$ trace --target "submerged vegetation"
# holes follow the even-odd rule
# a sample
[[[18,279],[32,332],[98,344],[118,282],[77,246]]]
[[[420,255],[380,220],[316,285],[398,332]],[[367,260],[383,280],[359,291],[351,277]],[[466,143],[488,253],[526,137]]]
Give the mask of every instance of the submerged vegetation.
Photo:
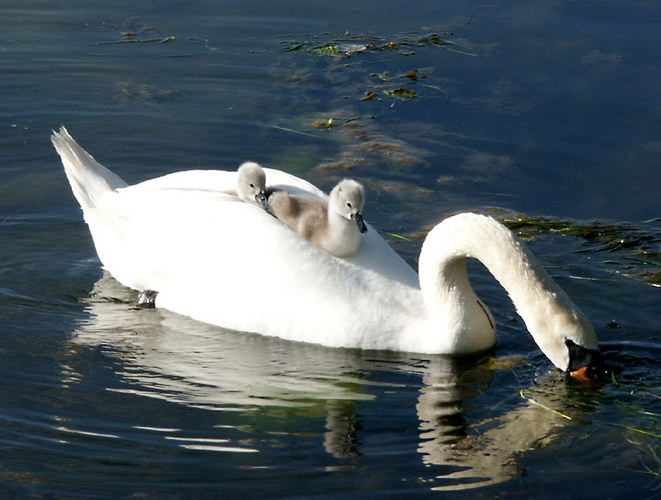
[[[112,100],[115,105],[122,106],[128,105],[129,102],[136,102],[162,112],[165,110],[153,102],[166,101],[172,97],[172,91],[168,89],[160,89],[150,85],[135,85],[130,82],[117,82],[112,93]]]
[[[399,67],[401,63],[397,56],[406,58],[415,55],[415,50],[440,48],[446,51],[474,57],[476,53],[461,49],[458,42],[450,41],[451,33],[434,33],[392,36],[388,38],[362,35],[349,35],[348,33],[341,37],[323,36],[312,36],[306,41],[294,40],[280,42],[286,53],[298,52],[330,60],[325,70],[334,74],[341,73],[345,82],[360,88],[354,93],[356,101],[378,101],[385,100],[392,103],[408,101],[424,95],[420,90],[416,90],[412,87],[423,88],[430,97],[448,98],[448,92],[438,85],[429,83],[427,74],[417,68],[409,68],[405,71],[365,72],[361,62],[377,63],[383,62],[383,58],[368,58],[369,55],[389,54],[387,62]],[[328,82],[330,86],[334,86],[337,79],[329,75]],[[359,71],[350,71],[354,66],[358,66]]]
[[[168,36],[164,38],[156,38],[142,39],[134,38],[134,35],[130,34],[124,34],[125,38],[110,41],[98,42],[91,45],[91,46],[112,45],[118,44],[137,43],[167,43],[176,40],[175,36]]]
[[[302,51],[315,55],[326,57],[350,57],[360,53],[370,52],[395,51],[402,55],[413,55],[415,47],[439,46],[469,55],[476,55],[457,49],[455,43],[446,38],[452,34],[445,34],[441,36],[435,33],[418,36],[405,36],[395,37],[391,39],[361,35],[351,35],[347,34],[343,37],[320,41],[315,39],[307,41],[288,41],[282,42],[285,51],[291,52]]]
[[[547,218],[527,218],[520,216],[515,218],[503,219],[502,222],[525,239],[533,238],[545,233],[557,233],[584,239],[586,247],[584,251],[589,252],[606,252],[612,254],[613,258],[605,261],[606,264],[619,266],[623,274],[643,281],[657,287],[661,287],[661,220],[657,219],[642,225],[636,225],[628,223],[617,224],[593,223],[579,223],[570,221]]]
[[[101,46],[105,45],[159,43],[163,44],[175,41],[176,37],[174,35],[160,36],[156,33],[156,29],[152,26],[143,21],[140,17],[131,17],[121,22],[118,26],[107,23],[101,23],[95,26],[104,31],[114,32],[120,37],[112,40],[102,41],[90,44],[90,46]]]
[[[584,439],[590,439],[596,433],[605,433],[611,436],[610,440],[625,440],[633,450],[637,450],[636,456],[627,459],[627,470],[650,477],[655,490],[661,487],[661,430],[659,426],[661,415],[661,397],[658,393],[659,388],[646,388],[644,384],[635,383],[621,389],[615,381],[611,390],[597,392],[593,388],[576,386],[564,394],[560,394],[551,387],[528,388],[520,391],[521,397],[529,403],[579,424],[590,423],[594,431]],[[539,401],[553,401],[556,407],[550,407]]]

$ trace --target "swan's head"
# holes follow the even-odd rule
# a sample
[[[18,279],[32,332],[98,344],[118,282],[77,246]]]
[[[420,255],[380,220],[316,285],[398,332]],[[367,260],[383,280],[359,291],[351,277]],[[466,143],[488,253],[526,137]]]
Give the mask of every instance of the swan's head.
[[[555,366],[569,374],[573,379],[584,382],[600,383],[608,377],[609,369],[598,347],[597,338],[593,328],[589,321],[564,292],[554,282],[550,281],[546,284],[550,293],[545,296],[536,295],[534,311],[537,315],[521,310],[529,330],[539,347]]]
[[[610,371],[601,352],[598,347],[596,335],[592,326],[584,315],[570,300],[564,293],[557,292],[554,296],[563,305],[550,310],[542,307],[545,313],[544,327],[540,328],[531,321],[530,331],[541,349],[556,366],[578,381],[598,384],[603,382],[608,378]]]
[[[243,200],[250,203],[257,204],[265,208],[267,207],[267,199],[265,191],[266,178],[264,170],[259,164],[252,162],[244,162],[237,171],[237,184],[236,188],[238,197]]]
[[[361,233],[365,233],[367,229],[362,216],[362,212],[364,204],[364,190],[363,185],[352,179],[344,179],[334,187],[330,194],[329,208],[339,214],[346,219],[353,220]]]
[[[565,345],[568,351],[569,361],[567,372],[576,380],[598,384],[603,382],[609,375],[610,369],[606,363],[604,357],[598,349],[589,349],[575,343],[569,339],[565,339]]]

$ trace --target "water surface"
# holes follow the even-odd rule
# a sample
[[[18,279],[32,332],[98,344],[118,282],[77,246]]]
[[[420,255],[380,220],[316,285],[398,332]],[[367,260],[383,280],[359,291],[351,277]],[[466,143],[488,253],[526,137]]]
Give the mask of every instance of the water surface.
[[[413,10],[409,2],[189,2],[44,2],[0,3],[0,147],[0,483],[7,495],[179,498],[242,495],[270,497],[404,497],[444,495],[472,498],[521,497],[654,498],[660,487],[659,254],[660,130],[659,54],[653,48],[661,15],[655,2],[625,2],[418,2]],[[354,176],[367,186],[366,217],[413,266],[427,228],[451,213],[473,209],[510,221],[521,215],[527,224],[513,226],[593,322],[603,350],[615,367],[617,383],[593,390],[568,383],[537,349],[503,291],[480,265],[470,265],[476,290],[494,312],[499,328],[499,345],[489,356],[463,360],[409,354],[332,349],[222,330],[160,310],[134,310],[132,293],[102,272],[88,232],[48,137],[62,123],[93,156],[132,183],[190,167],[233,169],[246,158],[298,174],[327,190],[343,176]]]

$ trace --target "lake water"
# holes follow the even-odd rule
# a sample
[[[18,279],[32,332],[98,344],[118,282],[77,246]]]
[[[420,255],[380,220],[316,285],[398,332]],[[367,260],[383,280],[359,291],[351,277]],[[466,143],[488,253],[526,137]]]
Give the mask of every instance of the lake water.
[[[415,2],[190,1],[34,1],[0,2],[0,481],[3,496],[188,498],[192,497],[383,498],[445,495],[450,498],[653,498],[661,495],[661,338],[660,334],[661,52],[656,49],[661,28],[661,6],[649,1]],[[327,190],[344,175],[361,180],[368,189],[365,216],[413,266],[427,228],[450,214],[471,209],[496,216],[516,230],[592,321],[617,379],[600,389],[580,387],[564,379],[537,349],[504,292],[480,265],[470,265],[475,289],[493,311],[499,327],[499,346],[486,357],[467,359],[325,348],[221,330],[164,311],[132,309],[133,294],[104,273],[48,135],[62,124],[95,157],[131,183],[179,170],[197,168],[235,169],[246,158],[298,174]]]

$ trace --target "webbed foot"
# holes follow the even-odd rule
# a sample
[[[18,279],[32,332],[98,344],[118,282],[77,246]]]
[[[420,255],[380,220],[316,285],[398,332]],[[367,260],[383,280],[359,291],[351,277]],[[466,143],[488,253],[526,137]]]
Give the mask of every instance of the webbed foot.
[[[142,290],[138,295],[136,299],[136,306],[139,308],[155,308],[155,302],[158,292],[153,290]]]

